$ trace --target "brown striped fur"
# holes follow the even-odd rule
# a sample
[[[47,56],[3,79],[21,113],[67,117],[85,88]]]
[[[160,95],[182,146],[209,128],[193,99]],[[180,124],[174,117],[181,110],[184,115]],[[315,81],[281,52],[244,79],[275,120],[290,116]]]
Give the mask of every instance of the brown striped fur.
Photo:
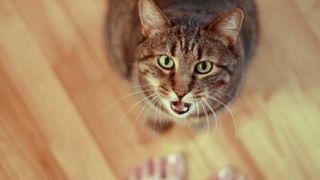
[[[248,64],[254,53],[258,39],[258,23],[256,6],[254,0],[156,0],[155,4],[167,20],[163,25],[152,30],[146,28],[139,16],[139,9],[138,0],[111,0],[107,24],[108,36],[108,48],[112,55],[111,62],[124,78],[128,80],[134,86],[142,86],[141,90],[153,88],[155,90],[145,92],[142,97],[146,97],[154,93],[160,96],[159,104],[154,102],[149,97],[149,101],[154,105],[150,107],[155,112],[158,107],[164,119],[176,120],[181,121],[193,124],[199,118],[204,118],[206,114],[211,117],[213,111],[217,111],[225,106],[206,96],[210,95],[225,104],[230,103],[239,92]],[[177,116],[169,110],[168,103],[170,99],[169,94],[173,92],[179,97],[191,93],[192,103],[196,104],[204,99],[208,103],[202,102],[204,106],[196,111],[195,107],[187,116]],[[240,9],[233,8],[241,8],[245,15],[240,34],[234,39],[226,38],[225,32],[218,31],[218,21]],[[209,60],[215,64],[212,72],[206,75],[195,75],[194,70],[197,62]],[[167,55],[173,58],[177,67],[168,71],[159,67],[158,62],[160,55]],[[149,0],[140,0],[140,14],[141,12],[141,3],[153,3]]]

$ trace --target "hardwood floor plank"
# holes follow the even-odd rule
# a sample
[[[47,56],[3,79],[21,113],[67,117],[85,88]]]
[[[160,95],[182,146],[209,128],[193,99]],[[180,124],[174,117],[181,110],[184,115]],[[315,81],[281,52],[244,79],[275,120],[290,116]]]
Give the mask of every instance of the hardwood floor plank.
[[[10,78],[15,88],[21,96],[35,118],[38,124],[50,143],[49,147],[62,168],[71,179],[113,179],[113,176],[109,169],[100,150],[84,125],[81,117],[76,111],[72,103],[54,74],[43,53],[37,44],[36,39],[32,37],[30,32],[26,27],[26,25],[13,10],[14,5],[7,1],[7,5],[11,8],[13,17],[0,20],[6,27],[6,29],[1,29],[0,38],[0,43],[5,46],[1,55],[1,59],[6,59],[7,61],[1,63],[5,72]],[[16,36],[10,36],[14,30]]]
[[[51,180],[60,179],[62,180],[67,179],[65,175],[58,163],[51,153],[47,139],[35,122],[35,121],[17,92],[15,90],[8,81],[10,79],[0,72],[0,85],[2,94],[0,104],[0,164],[2,164],[1,169],[3,173],[9,175],[5,179],[27,180],[28,179],[53,179]]]
[[[292,87],[293,94],[289,94],[285,91],[278,92],[272,100],[268,102],[269,106],[265,108],[265,113],[257,113],[254,117],[262,120],[255,122],[249,123],[241,129],[241,139],[243,141],[265,176],[269,179],[317,179],[318,175],[320,155],[319,151],[316,150],[320,139],[317,126],[320,115],[318,108],[319,106],[304,100],[303,95],[294,90],[294,87]],[[292,109],[297,109],[298,113],[292,113]],[[274,111],[275,107],[279,111]]]

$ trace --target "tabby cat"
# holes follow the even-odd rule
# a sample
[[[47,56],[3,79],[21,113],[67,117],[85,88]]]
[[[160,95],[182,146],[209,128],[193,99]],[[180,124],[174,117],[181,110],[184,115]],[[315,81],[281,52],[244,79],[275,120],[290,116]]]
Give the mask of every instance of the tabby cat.
[[[140,98],[140,102],[145,104],[147,120],[151,122],[158,122],[156,126],[170,122],[178,122],[192,125],[201,124],[208,126],[216,119],[216,112],[224,108],[237,96],[245,75],[248,64],[253,55],[257,45],[258,37],[258,27],[257,10],[254,0],[134,0],[111,0],[109,7],[107,26],[108,49],[111,56],[110,60],[115,70],[128,80]]]

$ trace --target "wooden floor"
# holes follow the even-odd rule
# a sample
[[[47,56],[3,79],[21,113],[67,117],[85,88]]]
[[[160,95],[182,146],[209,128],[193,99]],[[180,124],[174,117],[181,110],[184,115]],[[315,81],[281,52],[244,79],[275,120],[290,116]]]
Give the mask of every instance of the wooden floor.
[[[138,117],[140,107],[130,109],[135,103],[135,99],[130,97],[108,109],[110,104],[130,92],[127,85],[107,64],[107,55],[105,51],[103,26],[108,2],[104,0],[0,0],[0,180],[61,180],[65,179],[80,180],[105,180],[120,179],[126,176],[136,164],[148,157],[166,155],[172,153],[182,153],[188,158],[189,180],[204,180],[219,168],[230,165],[258,180],[320,180],[320,16],[320,0],[295,0],[259,1],[261,25],[261,43],[251,67],[241,96],[231,108],[235,115],[238,127],[237,137],[230,114],[226,111],[220,118],[224,131],[218,125],[216,132],[207,136],[207,132],[197,134],[186,128],[175,128],[165,134],[157,135],[142,126],[142,116]]]

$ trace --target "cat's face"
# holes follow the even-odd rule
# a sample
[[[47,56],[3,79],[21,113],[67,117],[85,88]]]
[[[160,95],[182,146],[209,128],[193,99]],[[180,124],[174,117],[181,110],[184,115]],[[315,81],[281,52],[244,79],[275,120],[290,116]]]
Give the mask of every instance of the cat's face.
[[[229,15],[216,22],[205,27],[201,27],[180,25],[173,25],[155,5],[150,0],[143,0],[140,4],[140,14],[143,28],[142,32],[145,38],[138,48],[137,52],[138,62],[137,67],[138,69],[139,83],[151,103],[162,110],[178,118],[184,118],[190,116],[200,116],[205,114],[206,112],[210,113],[221,106],[221,101],[224,101],[229,95],[230,88],[234,88],[233,75],[237,65],[237,56],[232,51],[231,47],[235,44],[240,28],[242,19],[237,12],[230,15],[235,16],[233,20]],[[144,11],[151,12],[156,12],[152,18],[149,13],[144,14]],[[237,34],[232,34],[230,27],[237,30]],[[227,21],[233,22],[238,19],[239,23],[232,24],[228,24]],[[224,34],[220,32],[228,30],[231,31]],[[151,19],[156,17],[157,19]]]

